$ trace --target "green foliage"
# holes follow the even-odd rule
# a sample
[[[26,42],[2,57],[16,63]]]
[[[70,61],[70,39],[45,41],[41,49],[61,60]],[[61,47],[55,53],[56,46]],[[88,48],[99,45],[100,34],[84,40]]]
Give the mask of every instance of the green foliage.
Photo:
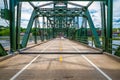
[[[5,29],[0,29],[0,36],[9,36],[10,32],[11,31],[7,28]]]
[[[120,34],[118,34],[118,37],[120,37]]]
[[[120,30],[120,28],[113,28],[113,32],[117,32],[117,30]]]
[[[22,33],[26,32],[26,28],[22,28],[21,26],[21,32],[24,32]]]
[[[115,53],[115,55],[119,56],[120,58],[120,45]]]
[[[6,27],[0,26],[0,36],[9,36],[10,35],[10,31],[9,27]],[[22,28],[21,26],[21,29],[20,29],[23,34],[26,30],[26,28]]]

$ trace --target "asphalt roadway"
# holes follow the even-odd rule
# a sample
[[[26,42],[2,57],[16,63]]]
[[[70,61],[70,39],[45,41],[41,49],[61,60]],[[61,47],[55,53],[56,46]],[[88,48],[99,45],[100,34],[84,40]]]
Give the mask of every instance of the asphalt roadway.
[[[55,39],[45,43],[28,49],[23,51],[24,52],[33,53],[31,54],[19,54],[1,62],[0,63],[0,80],[120,80],[120,61],[112,57],[105,54],[99,54],[99,51],[93,49],[82,45],[66,39]],[[79,53],[84,53],[86,54],[73,54],[74,53]],[[37,53],[40,52],[44,54],[35,54]],[[65,53],[66,51],[66,54],[62,54],[62,52]],[[45,53],[48,52],[48,54],[45,54],[43,53]],[[57,53],[55,54],[50,54],[51,53]],[[71,52],[73,53],[71,54],[68,53]],[[93,52],[94,52],[94,54],[90,54]],[[96,55],[95,53],[96,51]]]

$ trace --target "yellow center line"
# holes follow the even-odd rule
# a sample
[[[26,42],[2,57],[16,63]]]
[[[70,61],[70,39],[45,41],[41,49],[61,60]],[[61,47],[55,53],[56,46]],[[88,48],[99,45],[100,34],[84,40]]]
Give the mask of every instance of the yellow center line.
[[[62,42],[60,39],[59,46],[59,50],[62,51],[63,51],[63,47]],[[59,56],[59,61],[62,62],[63,61],[63,57],[61,56]]]
[[[62,56],[60,56],[59,59],[60,62],[64,61],[63,60]]]

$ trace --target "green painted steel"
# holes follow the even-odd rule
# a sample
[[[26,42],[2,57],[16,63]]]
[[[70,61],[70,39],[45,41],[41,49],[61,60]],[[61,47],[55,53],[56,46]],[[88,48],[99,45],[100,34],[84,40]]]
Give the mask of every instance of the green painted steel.
[[[96,29],[93,23],[92,19],[88,10],[85,11],[87,18],[88,22],[93,35],[94,41],[96,47],[101,48],[101,45],[98,34],[97,35]]]
[[[37,44],[37,17],[35,20],[35,26],[34,33],[35,31],[34,40],[35,44]]]
[[[92,34],[94,40],[95,46],[99,48],[103,48],[104,51],[111,52],[112,46],[112,19],[113,13],[112,15],[113,4],[113,0],[74,0],[75,1],[91,1],[85,6],[81,5],[70,2],[68,2],[73,0],[68,0],[67,1],[63,0],[58,1],[48,0],[10,0],[10,22],[10,37],[11,51],[15,51],[20,48],[20,22],[21,16],[20,18],[21,12],[20,1],[21,3],[25,1],[30,3],[30,4],[34,9],[33,11],[27,27],[27,29],[22,41],[21,46],[22,48],[26,47],[29,37],[32,27],[34,21],[35,19],[35,28],[36,26],[35,33],[35,43],[37,43],[37,33],[39,33],[41,41],[47,40],[58,37],[59,36],[64,36],[70,39],[76,40],[83,43],[88,44],[88,35],[87,21],[88,21]],[[101,1],[101,12],[102,34],[102,45],[100,42],[99,37],[97,33],[96,29],[93,23],[92,19],[88,10],[88,7],[95,1]],[[35,6],[32,2],[29,1],[54,1],[39,6]],[[40,24],[38,20],[34,18],[38,18],[39,17],[43,17],[43,24],[41,28],[40,25]],[[49,5],[52,4],[55,6],[52,8],[43,8],[41,7]],[[83,19],[82,26],[80,27],[79,21],[79,17],[82,17]],[[68,4],[76,6],[78,8],[68,8]],[[16,15],[15,14],[15,6],[17,6],[17,10],[18,14]],[[65,5],[63,6],[57,6],[58,3],[60,3],[60,2]],[[15,21],[15,16],[18,16],[17,17],[17,21],[16,23]],[[47,18],[47,22],[46,20]],[[15,26],[15,22],[16,24]],[[37,27],[38,25],[38,29]],[[106,7],[108,8],[105,8]]]
[[[15,20],[15,2],[14,1],[16,0],[11,0],[9,1],[10,9],[10,47],[11,51],[10,49],[11,52],[16,51],[16,33]]]
[[[21,46],[22,48],[26,47],[29,37],[32,27],[34,20],[34,19],[36,15],[36,11],[34,10],[33,10],[30,20],[27,26],[27,29],[23,38]]]
[[[113,53],[112,52],[112,29],[113,23],[112,25],[113,17],[113,0],[108,0],[107,3],[107,22],[106,35],[106,39],[107,37],[106,41],[107,45],[106,43],[107,48],[107,52]],[[110,51],[110,49],[111,49],[111,50]]]
[[[83,17],[82,21],[83,19],[82,24],[82,25],[80,29],[80,42],[82,42],[86,44],[88,44],[88,38],[87,34],[88,36],[87,31],[87,21],[86,17]]]
[[[1,18],[8,20],[10,20],[10,10],[6,9],[1,9]]]
[[[106,35],[106,16],[105,7],[105,3],[103,2],[101,2],[101,19],[102,31],[102,47],[103,51],[106,51],[107,49],[107,47],[106,42],[107,44]]]
[[[1,44],[0,45],[0,56],[4,56],[8,54],[7,53]]]
[[[21,28],[20,30],[21,22],[21,9],[22,3],[18,3],[20,4],[17,4],[17,15],[16,19],[17,17],[16,22],[16,37],[17,35],[16,40],[16,48],[18,51],[21,47],[20,46],[20,32]]]

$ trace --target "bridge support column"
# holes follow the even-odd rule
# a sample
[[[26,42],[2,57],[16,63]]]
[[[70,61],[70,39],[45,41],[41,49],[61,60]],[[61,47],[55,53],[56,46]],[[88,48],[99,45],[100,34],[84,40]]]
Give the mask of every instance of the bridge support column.
[[[21,9],[22,3],[20,1],[17,5],[17,14],[16,27],[16,49],[20,49],[21,48],[20,43],[20,32],[21,28],[20,30],[21,24],[20,26],[21,22]]]
[[[27,45],[27,43],[29,38],[30,32],[31,31],[34,20],[35,16],[36,16],[36,12],[37,11],[33,10],[29,23],[28,23],[26,31],[22,41],[22,45],[21,43],[22,48],[26,47]]]
[[[16,33],[15,20],[15,0],[11,0],[9,1],[10,11],[10,51],[12,52],[16,51]]]
[[[85,13],[87,17],[88,22],[93,35],[95,46],[99,48],[101,47],[101,45],[98,34],[97,35],[96,29],[93,22],[89,12],[90,11],[86,10]]]
[[[34,35],[34,41],[36,45],[37,43],[37,18],[35,18],[34,22],[35,20],[35,24]]]
[[[106,35],[106,39],[107,45],[106,43],[107,51],[108,52],[112,53],[112,27],[113,23],[112,25],[113,21],[113,0],[107,0],[107,24]]]
[[[103,51],[106,51],[107,50],[107,46],[106,33],[106,18],[105,14],[106,16],[105,9],[105,3],[103,2],[99,3],[101,4],[101,19],[102,31],[102,45]]]

